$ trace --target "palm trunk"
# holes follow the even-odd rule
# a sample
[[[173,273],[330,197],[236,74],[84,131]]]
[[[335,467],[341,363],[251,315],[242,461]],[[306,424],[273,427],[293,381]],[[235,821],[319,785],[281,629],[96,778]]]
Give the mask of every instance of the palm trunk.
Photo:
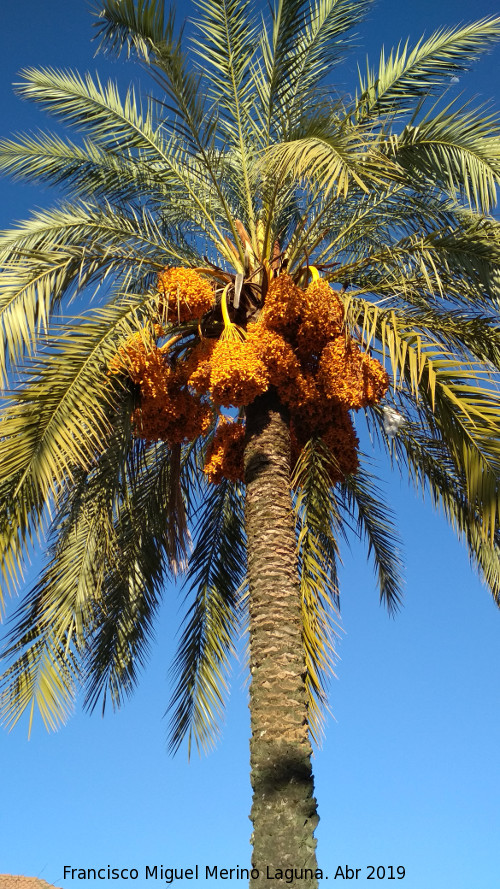
[[[290,437],[286,411],[272,391],[257,399],[247,410],[247,441],[245,454],[246,518],[250,598],[251,740],[250,744],[253,799],[251,817],[254,827],[251,887],[276,889],[277,871],[293,870],[294,881],[304,879],[308,889],[317,887],[314,831],[318,823],[311,765],[311,748],[308,730],[305,676],[295,534],[290,495]]]

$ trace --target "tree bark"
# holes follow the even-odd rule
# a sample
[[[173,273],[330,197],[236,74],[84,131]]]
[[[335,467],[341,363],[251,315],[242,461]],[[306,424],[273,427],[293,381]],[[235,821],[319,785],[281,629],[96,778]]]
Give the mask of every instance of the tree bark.
[[[311,889],[318,887],[314,831],[318,822],[311,764],[311,747],[308,729],[299,581],[297,570],[296,541],[290,491],[290,439],[288,417],[276,394],[272,390],[254,401],[247,409],[247,439],[245,453],[246,517],[250,606],[250,643],[251,779],[254,793],[251,817],[254,826],[251,888],[276,889],[276,870],[293,872],[293,877]]]

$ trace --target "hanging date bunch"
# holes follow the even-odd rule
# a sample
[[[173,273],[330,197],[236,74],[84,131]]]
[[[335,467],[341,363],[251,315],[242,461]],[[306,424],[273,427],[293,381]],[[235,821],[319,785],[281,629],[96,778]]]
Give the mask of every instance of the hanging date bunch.
[[[349,412],[378,403],[386,394],[390,378],[380,363],[362,350],[346,331],[342,303],[331,287],[313,269],[314,279],[306,289],[299,288],[288,274],[282,274],[271,282],[256,322],[248,324],[246,331],[238,336],[227,316],[223,334],[211,352],[211,360],[205,366],[205,389],[216,406],[244,408],[257,396],[273,386],[290,411],[293,465],[307,442],[313,437],[321,437],[332,453],[331,484],[358,469],[358,442]],[[224,426],[218,426],[214,444],[208,453],[206,469],[209,479],[216,482],[222,477],[242,479],[244,438],[239,422],[232,431],[224,419]],[[224,466],[227,452],[227,471]]]
[[[171,364],[167,350],[170,342],[159,348],[156,341],[165,331],[158,325],[154,325],[153,335],[145,330],[138,332],[127,340],[109,364],[108,371],[110,375],[119,374],[127,377],[138,387],[139,403],[132,413],[132,426],[134,434],[148,442],[165,441],[170,445],[191,441],[207,432],[213,422],[213,412],[210,404],[190,388],[187,383],[188,369],[184,363]]]
[[[199,319],[210,309],[214,302],[214,291],[210,283],[205,279],[194,269],[172,267],[160,272],[157,279],[157,289],[160,296],[160,308],[162,317],[165,321],[174,324]]]
[[[230,284],[217,294],[211,283],[194,269],[170,268],[158,275],[159,319],[170,332],[185,324],[184,332],[159,347],[157,343],[164,328],[156,327],[156,337],[136,334],[122,346],[109,367],[110,373],[126,373],[139,388],[140,402],[133,415],[134,434],[148,441],[164,440],[171,444],[193,440],[212,428],[213,436],[207,451],[205,470],[209,482],[218,483],[224,478],[243,481],[244,408],[273,386],[289,410],[293,464],[307,441],[314,437],[322,439],[332,453],[332,484],[358,468],[358,444],[349,412],[378,403],[388,391],[389,377],[382,365],[359,347],[346,330],[342,303],[335,291],[312,269],[313,279],[307,288],[300,288],[286,272],[273,279],[254,310],[236,321],[230,317],[227,300]],[[184,337],[182,349],[170,353],[169,344]],[[224,409],[240,409],[237,421],[224,415]]]

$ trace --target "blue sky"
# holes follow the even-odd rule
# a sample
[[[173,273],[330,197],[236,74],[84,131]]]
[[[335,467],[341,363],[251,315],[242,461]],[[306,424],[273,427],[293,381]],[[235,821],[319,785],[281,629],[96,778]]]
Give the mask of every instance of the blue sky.
[[[331,883],[339,865],[361,869],[356,885],[391,885],[389,867],[405,866],[404,889],[498,889],[498,826],[500,822],[500,772],[497,753],[500,740],[498,669],[500,613],[470,569],[466,553],[443,522],[402,483],[384,476],[385,493],[395,509],[405,550],[407,580],[405,606],[394,620],[379,605],[373,573],[360,544],[345,552],[342,574],[342,635],[325,741],[314,762],[321,823],[317,832],[319,863]],[[63,878],[63,866],[138,868],[139,879],[111,881],[116,887],[159,885],[144,878],[145,866],[184,867],[204,866],[248,867],[250,848],[247,692],[243,664],[235,664],[231,696],[219,747],[210,756],[188,762],[184,750],[173,759],[167,754],[165,708],[169,695],[168,672],[182,605],[181,591],[169,588],[157,632],[157,643],[136,695],[120,713],[89,716],[78,711],[65,728],[49,736],[38,724],[28,742],[25,727],[1,734],[0,871],[38,876],[65,889],[89,883]],[[90,8],[84,0],[27,0],[4,9],[1,34],[0,79],[3,135],[45,127],[44,116],[12,95],[11,86],[20,67],[34,65],[72,66],[115,75],[122,84],[139,75],[135,67],[94,57]],[[359,32],[359,51],[338,72],[337,82],[345,89],[354,88],[357,61],[363,63],[366,52],[375,60],[379,48],[439,27],[496,13],[499,9],[486,0],[474,3],[420,0],[412,4],[378,0]],[[0,180],[0,212],[2,228],[54,199],[49,192]],[[484,99],[498,95],[500,49],[485,57],[459,87]],[[386,867],[386,879],[367,880],[369,865]]]

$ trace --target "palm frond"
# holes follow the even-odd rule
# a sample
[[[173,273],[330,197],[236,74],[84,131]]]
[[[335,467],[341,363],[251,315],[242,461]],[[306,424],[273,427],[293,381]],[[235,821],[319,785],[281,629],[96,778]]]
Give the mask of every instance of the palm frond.
[[[485,539],[493,539],[500,517],[500,491],[498,482],[500,466],[500,394],[496,380],[490,369],[478,367],[478,361],[461,359],[448,350],[434,337],[421,330],[406,326],[408,320],[395,311],[366,305],[363,333],[370,340],[374,334],[380,342],[381,355],[388,357],[395,389],[407,390],[415,400],[415,409],[435,435],[446,442],[458,475],[462,479],[470,502],[482,517],[482,533]],[[371,327],[365,324],[371,313]]]
[[[487,214],[496,202],[496,191],[500,181],[500,123],[497,115],[479,113],[484,109],[454,108],[453,104],[440,111],[406,127],[400,137],[392,137],[390,144],[398,163],[414,178],[422,176],[435,187],[442,187],[453,196],[460,194],[473,206]]]
[[[352,185],[360,192],[367,192],[370,187],[385,185],[400,178],[399,170],[389,157],[378,151],[375,140],[370,133],[359,129],[349,129],[341,127],[335,115],[329,115],[322,121],[320,115],[299,125],[295,131],[290,131],[288,140],[273,144],[266,153],[261,163],[271,175],[284,179],[291,177],[293,181],[303,180],[318,186],[326,200],[334,192],[336,198],[345,197]]]
[[[194,0],[198,13],[195,20],[196,30],[202,37],[192,39],[199,65],[205,76],[209,78],[216,90],[218,103],[226,110],[224,124],[229,127],[231,120],[236,127],[236,132],[243,127],[241,135],[249,124],[253,136],[255,127],[251,124],[250,109],[244,105],[253,85],[248,76],[252,59],[256,52],[258,29],[255,21],[250,14],[250,0],[223,0],[218,4],[210,0]]]
[[[30,354],[36,346],[40,333],[49,330],[52,315],[63,299],[70,301],[95,282],[102,297],[108,294],[108,281],[120,285],[126,290],[132,280],[141,291],[154,271],[158,271],[170,262],[196,263],[200,258],[193,248],[180,238],[170,238],[170,231],[147,208],[122,210],[109,205],[104,207],[81,203],[76,205],[65,205],[55,210],[38,213],[15,229],[0,236],[0,264],[2,271],[0,290],[0,377],[4,382],[11,363],[15,363],[26,353]],[[138,298],[138,303],[145,300],[144,296]]]
[[[241,595],[246,574],[246,555],[245,548],[242,492],[239,485],[225,480],[206,493],[196,528],[195,546],[190,559],[186,582],[189,586],[188,594],[195,593],[184,622],[184,627],[172,670],[177,683],[169,708],[172,713],[170,723],[170,747],[175,752],[187,735],[189,753],[194,741],[198,749],[206,750],[213,745],[219,726],[219,721],[223,708],[228,660],[233,648],[234,637],[241,620]]]
[[[130,437],[130,398],[120,404],[120,422],[115,422],[114,435],[90,472],[80,469],[59,499],[58,510],[52,524],[50,558],[42,577],[13,618],[6,660],[14,660],[2,678],[4,713],[7,722],[14,724],[29,706],[31,722],[35,705],[47,725],[53,728],[66,718],[70,700],[79,685],[87,686],[85,704],[92,710],[102,696],[103,710],[109,696],[116,707],[131,693],[148,653],[153,621],[169,571],[182,569],[188,547],[187,528],[182,518],[191,485],[181,480],[183,465],[189,461],[189,453],[177,466],[176,455],[163,445],[146,447]]]
[[[70,703],[82,681],[85,650],[96,619],[102,611],[102,595],[107,563],[113,560],[113,511],[123,480],[123,465],[128,443],[130,404],[124,401],[121,411],[121,428],[116,428],[107,448],[96,468],[89,473],[81,468],[74,471],[72,481],[61,494],[49,534],[50,547],[47,564],[39,580],[12,618],[8,646],[4,656],[7,661],[13,661],[2,677],[2,711],[8,723],[14,725],[26,709],[30,709],[30,729],[36,707],[47,727],[55,728],[67,718]]]
[[[297,63],[297,48],[299,35],[308,21],[309,0],[278,0],[275,7],[271,12],[271,24],[269,28],[263,18],[260,44],[261,60],[255,68],[254,78],[262,109],[261,114],[264,136],[264,144],[268,144],[275,119],[286,106],[287,95],[290,89],[291,75]]]
[[[365,256],[358,255],[363,243],[355,243],[355,255],[349,256],[346,262],[332,273],[332,280],[356,282],[358,295],[378,295],[378,303],[391,306],[411,306],[423,308],[446,302],[454,309],[476,309],[485,313],[490,312],[499,291],[495,276],[498,231],[490,230],[492,236],[488,244],[485,225],[482,235],[468,237],[464,231],[437,231],[424,235],[411,235],[394,244],[366,244]],[[350,294],[356,299],[356,290]]]
[[[251,175],[251,162],[259,144],[260,130],[253,120],[251,95],[253,84],[249,74],[251,61],[256,49],[258,32],[249,15],[250,0],[195,0],[199,14],[196,21],[196,29],[202,38],[192,40],[202,71],[213,84],[218,109],[221,113],[219,128],[221,135],[226,134],[234,148],[243,181],[244,206],[245,210],[244,218],[249,228],[251,236],[255,238],[255,209],[252,202],[256,184]]]
[[[45,356],[39,356],[27,372],[25,385],[9,397],[10,404],[3,410],[0,448],[2,469],[0,489],[0,548],[4,581],[8,587],[21,573],[24,556],[36,539],[36,530],[53,504],[57,502],[66,485],[71,483],[77,469],[90,469],[110,438],[121,395],[107,374],[107,368],[116,351],[117,344],[137,328],[137,303],[128,302],[95,311],[89,319],[52,338]]]
[[[206,138],[210,139],[212,131],[211,118],[207,104],[201,94],[199,74],[189,68],[187,56],[182,46],[181,38],[175,34],[175,14],[173,8],[166,16],[165,7],[153,0],[137,3],[132,0],[106,0],[95,24],[101,39],[99,48],[120,55],[125,49],[128,55],[136,55],[162,87],[167,101],[155,100],[154,107],[161,123],[162,128],[176,135],[194,155],[206,145]],[[175,118],[175,123],[166,115],[161,113],[164,108]]]
[[[94,619],[103,579],[99,567],[109,540],[109,518],[106,499],[101,489],[98,496],[82,505],[82,474],[80,478],[73,489],[73,503],[79,498],[78,521],[59,512],[53,530],[58,526],[58,535],[54,533],[48,564],[40,579],[12,617],[8,643],[3,659],[11,663],[1,677],[1,713],[8,725],[13,726],[28,709],[30,730],[36,708],[47,727],[54,729],[66,720],[71,710],[80,677],[85,638]]]
[[[352,31],[365,16],[370,6],[370,0],[315,0],[311,5],[303,29],[298,35],[294,49],[295,59],[287,100],[290,115],[292,119],[295,110],[303,111],[311,94],[313,97],[315,111],[318,97],[317,88],[322,79],[330,73],[333,66],[341,62],[352,47],[353,35]]]
[[[25,712],[29,711],[29,720],[28,733],[31,733],[35,709],[39,711],[46,728],[54,730],[66,722],[73,710],[75,695],[75,676],[77,669],[64,649],[48,630],[44,638],[39,638],[34,634],[18,638],[18,648],[23,648],[22,652],[8,668],[0,679],[3,689],[0,685],[0,717],[9,728],[13,728]]]
[[[368,63],[365,77],[360,73],[359,93],[356,98],[354,114],[357,120],[380,115],[411,114],[421,98],[440,92],[453,76],[468,70],[481,53],[490,48],[500,35],[500,18],[488,17],[474,23],[456,28],[446,28],[436,31],[426,40],[421,39],[411,51],[407,43],[391,51],[387,59],[382,49],[378,70],[371,69]]]
[[[171,450],[162,443],[145,448],[137,441],[128,454],[125,474],[126,489],[114,509],[111,552],[104,567],[105,586],[99,609],[87,641],[84,668],[84,682],[86,690],[84,705],[92,711],[101,699],[103,713],[109,699],[114,708],[119,708],[125,697],[132,694],[149,652],[155,619],[168,575],[185,569],[189,546],[185,517],[187,489],[183,481],[183,463],[180,446]]]
[[[335,657],[334,641],[337,634],[339,598],[337,567],[339,555],[339,537],[344,536],[345,532],[341,525],[339,509],[331,483],[332,455],[321,441],[310,440],[304,448],[294,470],[291,483],[295,491],[294,506],[297,528],[297,543],[303,628],[303,638],[306,669],[306,688],[308,696],[308,720],[312,737],[318,742],[321,737],[326,705],[326,691],[329,677],[333,672]]]
[[[84,140],[82,146],[53,134],[42,134],[36,137],[25,134],[16,141],[4,140],[0,141],[0,168],[15,179],[46,183],[59,186],[82,201],[102,197],[107,201],[129,201],[135,204],[143,199],[163,200],[168,192],[168,186],[160,172],[151,167],[147,168],[123,152],[119,154],[99,148],[90,140]]]
[[[360,469],[355,475],[348,476],[341,485],[342,498],[349,517],[357,518],[357,528],[359,536],[366,539],[368,547],[368,555],[373,557],[379,588],[380,599],[391,613],[397,612],[403,597],[403,564],[401,556],[401,543],[395,525],[391,508],[384,500],[380,486],[376,484],[374,475],[365,468],[362,459]]]
[[[130,56],[133,51],[142,59],[148,60],[151,53],[163,44],[169,44],[173,41],[175,21],[174,12],[166,13],[165,5],[154,0],[142,0],[138,3],[133,0],[102,0],[95,24],[96,37],[100,39],[99,48],[119,55],[125,48]]]
[[[189,155],[196,164],[198,177],[210,186],[212,197],[208,203],[195,191],[191,191],[191,201],[203,208],[209,226],[214,227],[215,218],[209,214],[215,200],[222,209],[224,221],[229,228],[237,246],[239,245],[231,211],[220,183],[224,181],[219,169],[222,149],[227,139],[227,134],[219,124],[220,108],[212,109],[201,95],[199,73],[188,68],[187,59],[179,38],[174,35],[174,15],[172,11],[167,18],[155,8],[155,2],[147,2],[136,5],[130,0],[119,4],[112,0],[104,6],[98,26],[102,36],[101,44],[119,53],[126,46],[144,60],[166,96],[166,101],[156,101],[156,110],[161,122],[162,129],[171,132],[171,146],[183,145],[182,155]],[[188,163],[172,153],[170,163],[180,178]],[[215,226],[220,251],[225,243],[221,230]],[[197,179],[184,176],[184,184],[188,189]],[[215,27],[220,21],[220,16],[215,16]],[[249,209],[247,188],[246,210]],[[215,144],[216,133],[219,145]],[[202,16],[198,24],[202,27]]]
[[[469,500],[467,489],[459,475],[447,449],[445,442],[430,434],[422,425],[407,418],[394,442],[387,442],[393,461],[401,474],[406,466],[409,480],[422,497],[429,496],[433,506],[441,511],[460,540],[466,544],[472,564],[492,594],[495,601],[500,605],[500,537],[497,529],[493,539],[485,537],[483,530],[483,519],[474,502]]]
[[[50,68],[40,69],[26,68],[21,73],[22,81],[16,85],[16,92],[23,98],[37,103],[47,112],[63,120],[80,131],[87,132],[96,144],[121,151],[140,150],[143,156],[153,162],[162,160],[165,155],[165,147],[160,128],[154,126],[151,103],[144,112],[131,86],[123,102],[120,98],[117,86],[111,80],[104,86],[96,75],[95,81],[89,73],[84,76],[72,71],[62,71]]]
[[[218,245],[225,242],[211,209],[211,201],[203,181],[193,179],[189,172],[189,150],[177,139],[164,140],[162,124],[154,124],[152,104],[143,113],[131,87],[122,103],[115,83],[110,81],[104,87],[97,78],[95,82],[88,74],[84,78],[75,72],[46,69],[26,69],[22,74],[24,81],[17,88],[19,94],[40,104],[46,111],[89,134],[96,145],[115,150],[140,153],[141,160],[162,169],[163,175],[172,179],[192,202],[216,237]]]

